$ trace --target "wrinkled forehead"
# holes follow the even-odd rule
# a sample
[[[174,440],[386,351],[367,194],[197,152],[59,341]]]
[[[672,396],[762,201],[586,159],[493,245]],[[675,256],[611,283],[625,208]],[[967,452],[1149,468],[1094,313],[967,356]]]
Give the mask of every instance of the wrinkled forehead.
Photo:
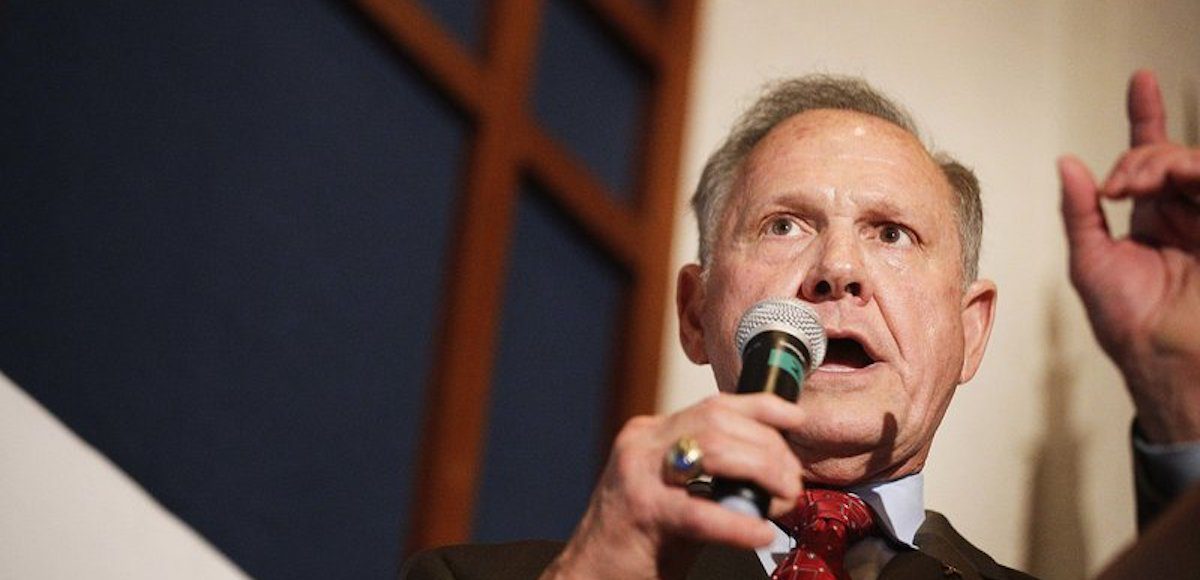
[[[795,115],[775,126],[750,152],[739,168],[731,188],[729,202],[723,212],[727,218],[731,207],[749,203],[748,193],[763,193],[759,186],[766,182],[786,181],[792,175],[820,173],[835,185],[875,187],[882,191],[901,191],[905,194],[893,203],[915,203],[927,210],[953,219],[956,205],[953,191],[940,166],[916,137],[904,129],[881,118],[854,111],[820,109]]]

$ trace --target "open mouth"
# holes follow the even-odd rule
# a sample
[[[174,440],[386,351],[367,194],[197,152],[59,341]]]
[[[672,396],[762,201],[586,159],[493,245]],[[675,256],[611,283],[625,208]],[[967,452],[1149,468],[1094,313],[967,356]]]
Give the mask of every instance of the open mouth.
[[[868,353],[862,344],[856,340],[849,338],[833,338],[828,341],[827,351],[822,366],[837,366],[858,369],[864,368],[876,362]]]

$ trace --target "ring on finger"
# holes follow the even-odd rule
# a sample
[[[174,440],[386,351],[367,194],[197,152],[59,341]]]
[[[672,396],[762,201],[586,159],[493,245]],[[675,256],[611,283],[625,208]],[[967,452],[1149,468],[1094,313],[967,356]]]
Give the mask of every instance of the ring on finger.
[[[703,453],[698,443],[692,436],[682,436],[667,451],[664,456],[664,476],[667,482],[673,485],[682,486],[702,475],[702,463]]]

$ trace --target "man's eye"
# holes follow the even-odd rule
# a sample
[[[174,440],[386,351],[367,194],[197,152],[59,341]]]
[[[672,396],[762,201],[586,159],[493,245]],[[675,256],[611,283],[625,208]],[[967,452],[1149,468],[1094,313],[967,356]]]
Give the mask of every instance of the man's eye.
[[[893,245],[909,245],[913,241],[912,236],[907,229],[896,224],[886,224],[881,226],[879,236],[881,241],[886,244]]]
[[[781,217],[772,220],[768,225],[767,231],[770,235],[777,236],[793,236],[799,234],[799,228],[795,221],[789,218]]]

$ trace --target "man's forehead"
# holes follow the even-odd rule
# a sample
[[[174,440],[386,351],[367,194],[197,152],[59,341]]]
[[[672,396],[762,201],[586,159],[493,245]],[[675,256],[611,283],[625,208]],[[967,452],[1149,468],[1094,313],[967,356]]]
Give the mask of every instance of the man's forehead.
[[[883,119],[854,111],[819,109],[798,114],[780,123],[757,144],[740,168],[734,190],[764,192],[791,185],[793,178],[802,175],[820,174],[829,179],[827,189],[855,183],[879,190],[861,192],[873,196],[901,187],[911,194],[924,193],[947,200],[952,197],[950,185],[940,167],[915,136],[904,129]],[[785,191],[769,191],[774,194],[803,192]]]
[[[933,162],[932,158],[916,136],[899,126],[882,118],[857,111],[836,109],[816,109],[793,115],[778,124],[751,150],[750,160],[765,153],[802,150],[804,145],[817,141],[829,145],[835,150],[839,145],[844,147],[843,154],[855,154],[878,158],[891,162],[900,162],[903,156],[908,161]]]

